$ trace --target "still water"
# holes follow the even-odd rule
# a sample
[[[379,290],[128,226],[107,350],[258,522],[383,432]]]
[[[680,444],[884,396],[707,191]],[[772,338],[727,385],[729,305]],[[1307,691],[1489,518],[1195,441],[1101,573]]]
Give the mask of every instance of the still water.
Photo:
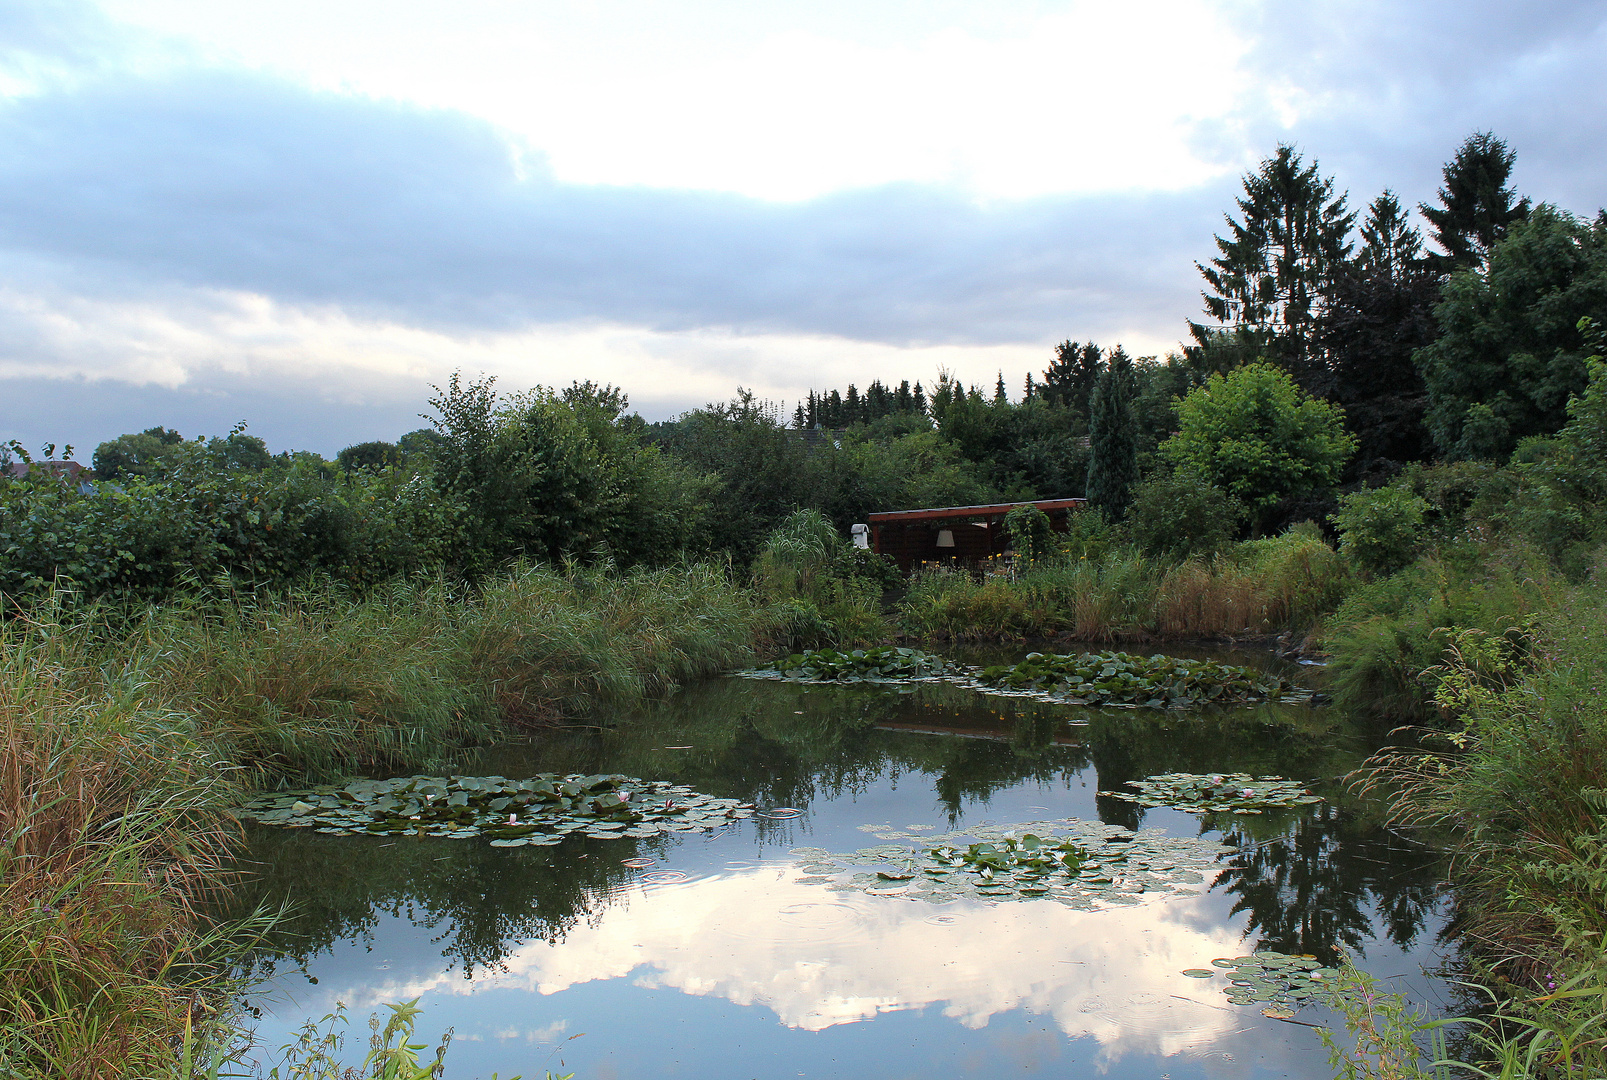
[[[259,965],[269,979],[253,1000],[266,1062],[300,1025],[345,1003],[356,1017],[348,1047],[365,1043],[364,1018],[385,1002],[422,997],[424,1037],[454,1028],[448,1078],[576,1073],[578,1080],[688,1076],[711,1080],[1102,1075],[1146,1078],[1332,1076],[1312,1025],[1334,1019],[1317,1006],[1284,1023],[1224,999],[1221,979],[1193,980],[1180,972],[1261,948],[1333,958],[1336,947],[1422,1001],[1439,1002],[1440,871],[1436,856],[1382,829],[1380,808],[1355,801],[1336,783],[1369,749],[1331,709],[1265,707],[1194,716],[1093,710],[982,696],[954,687],[825,687],[724,679],[691,688],[652,710],[490,751],[462,765],[462,773],[615,772],[685,784],[709,794],[800,813],[642,840],[569,837],[560,847],[489,848],[483,840],[334,836],[254,827],[244,905],[290,900],[297,909]],[[1146,895],[1131,905],[1081,912],[1044,900],[935,904],[802,883],[794,847],[849,852],[879,843],[877,832],[925,834],[1064,817],[1226,840],[1234,846],[1192,895]],[[1126,781],[1172,771],[1274,774],[1310,781],[1331,803],[1256,816],[1196,815],[1099,796]]]

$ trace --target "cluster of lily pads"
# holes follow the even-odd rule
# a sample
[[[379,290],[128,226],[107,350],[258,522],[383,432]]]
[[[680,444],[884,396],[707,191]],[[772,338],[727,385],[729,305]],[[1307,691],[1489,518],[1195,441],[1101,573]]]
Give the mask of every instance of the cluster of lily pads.
[[[1258,778],[1244,773],[1210,774],[1170,773],[1127,782],[1126,786],[1137,789],[1136,793],[1108,791],[1099,794],[1151,807],[1165,806],[1191,812],[1229,812],[1237,814],[1258,814],[1269,808],[1286,808],[1323,802],[1322,797],[1311,794],[1299,783],[1275,776]]]
[[[1293,1015],[1293,1010],[1307,1004],[1335,1004],[1343,992],[1339,984],[1342,970],[1324,965],[1312,955],[1293,955],[1271,950],[1257,950],[1253,955],[1212,960],[1213,968],[1186,969],[1182,974],[1206,980],[1223,974],[1228,980],[1222,991],[1233,1005],[1263,1005],[1263,1014],[1276,1019],[1286,1019]]]
[[[1296,699],[1304,692],[1277,675],[1210,660],[1184,659],[1157,654],[1149,657],[1119,652],[1068,654],[1033,653],[1014,666],[989,666],[977,673],[979,684],[1017,691],[1046,700],[1089,706],[1124,705],[1162,709],[1193,708],[1208,705],[1235,705]]]
[[[965,898],[992,903],[1043,899],[1081,910],[1139,903],[1144,896],[1193,893],[1219,855],[1234,849],[1208,839],[1165,836],[1157,830],[1135,832],[1103,823],[1070,819],[1027,823],[1006,828],[983,825],[930,839],[888,829],[878,834],[883,839],[927,840],[927,844],[884,844],[837,856],[817,847],[792,849],[804,874],[799,883],[828,885],[832,890],[944,903]]]
[[[742,674],[754,677],[766,677],[808,682],[838,682],[843,683],[912,680],[952,674],[960,671],[959,666],[946,658],[915,649],[891,646],[879,646],[843,652],[826,648],[791,655]]]
[[[662,832],[707,830],[753,814],[753,805],[704,795],[683,786],[620,775],[540,774],[519,780],[496,776],[413,776],[382,780],[360,780],[295,792],[266,795],[247,802],[237,812],[239,817],[268,825],[312,829],[318,833],[385,836],[412,835],[458,838],[487,837],[495,847],[555,845],[572,832],[599,838],[655,836]]]

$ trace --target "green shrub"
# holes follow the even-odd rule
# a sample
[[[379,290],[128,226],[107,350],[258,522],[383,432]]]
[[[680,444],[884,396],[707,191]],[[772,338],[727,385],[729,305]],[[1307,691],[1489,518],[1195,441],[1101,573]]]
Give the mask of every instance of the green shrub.
[[[1180,560],[1189,556],[1212,553],[1231,541],[1248,512],[1242,503],[1199,476],[1184,474],[1166,474],[1149,478],[1137,486],[1128,514],[1127,528],[1134,542],[1147,555]]]
[[[1391,486],[1349,493],[1340,497],[1340,511],[1332,517],[1340,535],[1340,550],[1368,575],[1382,576],[1396,572],[1410,563],[1418,554],[1424,522],[1431,505],[1423,498],[1399,487]]]
[[[1005,515],[1004,528],[1019,558],[1028,562],[1037,562],[1047,557],[1054,548],[1054,532],[1048,516],[1036,506],[1029,503],[1014,507]]]
[[[1541,554],[1521,544],[1470,544],[1442,549],[1394,575],[1357,588],[1342,602],[1327,623],[1325,646],[1331,655],[1329,667],[1336,704],[1359,715],[1394,723],[1423,723],[1433,718],[1432,696],[1451,635],[1469,628],[1500,635],[1557,603],[1562,585]]]
[[[1356,445],[1354,437],[1345,431],[1342,411],[1334,404],[1307,396],[1287,373],[1269,363],[1248,363],[1226,375],[1212,375],[1206,386],[1193,389],[1178,405],[1178,431],[1160,447],[1160,455],[1182,471],[1198,475],[1244,502],[1259,519],[1285,497],[1322,489],[1337,482]]]

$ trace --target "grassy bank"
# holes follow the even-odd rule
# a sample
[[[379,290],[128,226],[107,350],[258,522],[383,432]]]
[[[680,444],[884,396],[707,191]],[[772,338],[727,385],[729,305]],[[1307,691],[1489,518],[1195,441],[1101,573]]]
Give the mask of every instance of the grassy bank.
[[[1449,728],[1436,750],[1387,753],[1378,760],[1376,776],[1402,791],[1393,813],[1402,824],[1434,826],[1449,835],[1461,912],[1455,929],[1469,945],[1495,1008],[1487,1026],[1478,1031],[1479,1053],[1504,1076],[1535,1077],[1607,1075],[1607,701],[1601,692],[1607,667],[1607,602],[1598,580],[1567,591],[1553,608],[1499,634],[1469,629],[1452,636],[1449,661],[1437,672],[1436,704]]]
[[[916,577],[896,613],[898,628],[912,637],[957,640],[1068,636],[1085,641],[1151,641],[1311,632],[1352,585],[1352,575],[1335,551],[1312,531],[1297,529],[1278,537],[1239,544],[1213,557],[1174,561],[1149,557],[1128,546],[1115,546],[1094,558],[1069,554],[1035,563],[1013,578],[998,576],[977,580],[964,573],[929,572]]]
[[[433,581],[394,583],[360,595],[329,586],[276,596],[222,595],[146,609],[72,608],[64,596],[0,625],[0,1075],[32,1077],[142,1077],[178,1075],[185,1033],[212,1031],[228,940],[197,913],[235,836],[227,810],[245,788],[350,773],[419,769],[443,763],[461,748],[505,736],[519,727],[583,716],[599,706],[635,704],[686,681],[743,665],[775,629],[775,616],[719,564],[627,572],[519,567],[470,590]]]
[[[0,1075],[53,1077],[162,1076],[174,1062],[174,1037],[206,1014],[204,991],[216,986],[215,937],[195,916],[193,904],[219,883],[218,866],[228,838],[223,810],[230,798],[226,769],[195,735],[194,723],[147,696],[153,672],[139,661],[109,666],[96,663],[81,632],[54,622],[16,621],[0,626]]]

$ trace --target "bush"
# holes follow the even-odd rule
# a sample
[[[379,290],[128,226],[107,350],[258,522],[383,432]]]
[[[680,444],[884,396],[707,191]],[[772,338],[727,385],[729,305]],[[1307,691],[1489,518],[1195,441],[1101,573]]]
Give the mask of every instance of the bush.
[[[1355,448],[1355,438],[1345,431],[1341,411],[1334,404],[1309,397],[1286,372],[1260,361],[1243,366],[1226,375],[1212,375],[1207,385],[1191,391],[1178,406],[1179,431],[1160,447],[1161,455],[1182,471],[1194,473],[1243,501],[1259,519],[1284,497],[1321,489],[1336,483]]]
[[[1562,595],[1554,609],[1499,631],[1463,630],[1447,636],[1445,663],[1435,671],[1435,700],[1451,725],[1445,750],[1391,750],[1373,758],[1372,780],[1390,785],[1396,825],[1449,827],[1453,879],[1458,886],[1459,936],[1473,945],[1468,952],[1498,989],[1487,991],[1496,1008],[1477,1021],[1471,1038],[1479,1061],[1506,1076],[1604,1075],[1607,1051],[1599,1035],[1607,1015],[1607,834],[1607,710],[1599,676],[1607,667],[1607,603],[1597,581]]]
[[[1167,474],[1149,478],[1137,486],[1128,514],[1127,530],[1138,547],[1148,555],[1180,560],[1192,555],[1210,554],[1231,541],[1248,512],[1239,500],[1218,489],[1199,476],[1184,474]]]
[[[1432,696],[1449,641],[1457,632],[1471,628],[1498,635],[1556,604],[1562,586],[1542,555],[1526,545],[1465,544],[1460,547],[1443,547],[1396,574],[1359,587],[1342,602],[1327,623],[1325,645],[1332,657],[1329,668],[1336,705],[1356,714],[1391,723],[1425,723],[1433,717]]]
[[[1053,549],[1054,534],[1051,522],[1046,514],[1036,506],[1029,503],[1014,507],[1005,515],[1004,528],[1019,558],[1028,562],[1037,562],[1047,557]]]
[[[1424,521],[1431,508],[1426,500],[1401,488],[1391,486],[1346,494],[1340,498],[1340,511],[1332,517],[1340,535],[1340,550],[1369,575],[1382,576],[1396,572],[1410,563],[1418,553]]]

